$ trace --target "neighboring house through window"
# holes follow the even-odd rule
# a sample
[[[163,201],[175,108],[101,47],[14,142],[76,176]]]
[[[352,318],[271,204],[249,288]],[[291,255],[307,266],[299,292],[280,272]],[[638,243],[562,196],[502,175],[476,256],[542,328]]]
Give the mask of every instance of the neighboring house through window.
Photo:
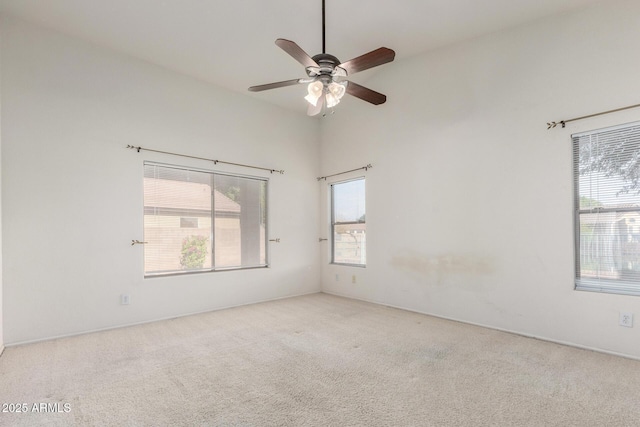
[[[332,244],[331,263],[359,266],[366,266],[366,231],[365,208],[365,178],[361,178],[348,181],[331,184],[331,224]]]
[[[577,134],[573,135],[575,231],[576,288],[582,290],[640,295],[640,122],[626,125]]]
[[[144,163],[144,268],[145,276],[150,276],[188,272],[241,268],[263,267],[267,265],[266,242],[266,197],[267,183],[266,179],[222,174],[152,163]]]

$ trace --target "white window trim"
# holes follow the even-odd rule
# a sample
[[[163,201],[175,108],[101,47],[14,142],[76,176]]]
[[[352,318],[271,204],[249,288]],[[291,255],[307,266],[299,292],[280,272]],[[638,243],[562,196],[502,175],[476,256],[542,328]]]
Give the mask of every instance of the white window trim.
[[[328,184],[329,194],[329,224],[330,248],[329,261],[331,265],[353,267],[366,268],[366,260],[364,264],[360,263],[353,263],[335,262],[335,241],[334,226],[336,225],[334,215],[334,194],[333,189],[334,185],[338,185],[361,180],[365,180],[365,206],[366,204],[366,179],[364,175],[351,178],[332,182]],[[358,222],[343,222],[342,224],[362,224]],[[366,218],[363,224],[367,223]]]
[[[640,282],[620,280],[602,279],[582,278],[580,271],[580,215],[588,213],[585,209],[580,210],[579,202],[580,198],[578,181],[579,181],[576,169],[576,155],[577,151],[574,145],[575,138],[640,126],[640,121],[605,127],[587,131],[582,131],[571,135],[572,147],[572,157],[573,200],[574,248],[574,276],[575,280],[574,285],[575,290],[584,291],[625,295],[640,296]],[[621,212],[625,209],[621,209],[612,208],[607,211]]]
[[[206,173],[216,175],[258,180],[266,182],[265,195],[265,214],[266,218],[265,225],[265,265],[247,266],[219,267],[213,266],[210,268],[199,270],[194,270],[174,271],[154,273],[147,273],[145,267],[143,258],[143,277],[146,279],[151,279],[163,277],[178,276],[229,271],[247,270],[269,268],[270,266],[269,235],[269,222],[270,218],[269,207],[269,191],[270,181],[268,177],[257,176],[219,171],[203,168],[172,164],[153,161],[143,161],[143,168],[147,166],[157,166],[181,170]],[[212,244],[212,256],[215,256],[215,249]],[[213,224],[211,234],[213,237]],[[144,210],[144,199],[143,201],[143,212]]]

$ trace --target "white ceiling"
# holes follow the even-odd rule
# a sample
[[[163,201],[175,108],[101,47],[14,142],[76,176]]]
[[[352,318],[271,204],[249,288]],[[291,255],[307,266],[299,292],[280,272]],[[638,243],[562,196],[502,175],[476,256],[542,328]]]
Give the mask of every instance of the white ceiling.
[[[248,86],[305,77],[303,67],[274,44],[276,38],[292,39],[311,56],[322,52],[321,0],[13,0],[0,0],[0,11],[95,43],[232,90],[303,113],[307,110],[300,87],[293,86],[256,93],[247,92]],[[396,50],[396,61],[436,48],[595,3],[601,0],[390,0],[386,1],[356,0],[326,0],[326,51],[345,61],[382,46]],[[363,83],[375,69],[352,77],[353,81]],[[392,67],[394,62],[380,67]]]

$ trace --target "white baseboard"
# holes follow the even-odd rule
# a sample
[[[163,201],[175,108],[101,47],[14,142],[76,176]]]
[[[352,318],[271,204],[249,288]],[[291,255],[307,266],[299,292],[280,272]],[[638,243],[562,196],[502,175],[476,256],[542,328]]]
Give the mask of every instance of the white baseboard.
[[[323,293],[370,303],[425,315],[480,327],[525,337],[581,349],[640,361],[640,357],[632,355],[586,346],[570,342],[534,335],[512,330],[505,329],[488,325],[458,319],[430,313],[400,306],[397,306],[363,298],[359,298],[335,292],[321,291]]]
[[[305,293],[290,295],[251,302],[227,306],[195,312],[175,315],[143,321],[117,325],[103,328],[94,329],[42,338],[9,343],[5,343],[5,347],[13,347],[64,338],[84,335],[99,332],[152,323],[167,320],[180,318],[195,315],[213,312],[232,308],[246,306],[291,298],[292,298],[321,293],[321,291],[314,291]]]

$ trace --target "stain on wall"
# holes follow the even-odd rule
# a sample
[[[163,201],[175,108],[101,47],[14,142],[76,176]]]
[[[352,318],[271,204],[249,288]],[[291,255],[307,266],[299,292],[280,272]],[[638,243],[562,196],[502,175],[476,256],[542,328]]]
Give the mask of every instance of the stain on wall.
[[[492,259],[485,256],[474,254],[449,254],[427,255],[412,251],[403,251],[392,257],[390,263],[395,269],[409,273],[414,276],[419,276],[425,279],[432,279],[439,283],[444,279],[448,277],[465,275],[466,276],[487,276],[493,274],[495,270],[495,266]]]

